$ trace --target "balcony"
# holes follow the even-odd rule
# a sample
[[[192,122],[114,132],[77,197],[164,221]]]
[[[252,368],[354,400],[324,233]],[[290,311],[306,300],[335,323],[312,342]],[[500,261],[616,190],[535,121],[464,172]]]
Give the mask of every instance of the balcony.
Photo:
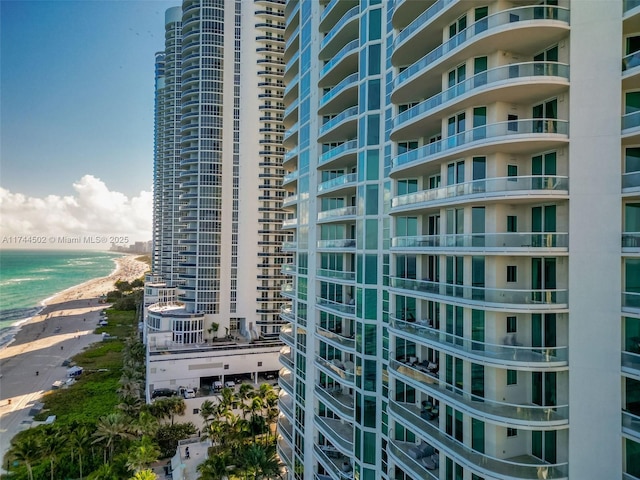
[[[319,184],[317,190],[319,195],[331,193],[334,194],[344,193],[345,194],[354,190],[357,183],[357,173],[352,173],[350,174],[344,174],[326,181]]]
[[[291,347],[295,347],[295,339],[292,333],[292,328],[290,327],[284,327],[286,328],[281,328],[279,337],[283,342]]]
[[[278,419],[277,424],[277,429],[280,434],[293,446],[293,427],[291,423],[285,416],[281,415]]]
[[[490,104],[496,101],[518,103],[524,98],[539,97],[543,98],[554,96],[566,89],[569,84],[569,65],[553,62],[529,62],[500,66],[477,74],[421,102],[396,116],[393,122],[392,139],[419,137],[423,132],[440,125],[441,117],[450,115],[469,106],[476,105]]]
[[[286,86],[283,92],[283,98],[285,102],[290,101],[289,96],[291,94],[297,94],[293,98],[294,101],[298,98],[297,95],[300,77],[298,73],[296,76],[292,78],[289,82],[287,82]]]
[[[632,292],[622,292],[622,306],[623,311],[633,313],[640,314],[640,293]]]
[[[298,138],[299,124],[297,121],[293,126],[286,131],[283,136],[282,145],[286,148],[290,148],[296,146]]]
[[[326,342],[331,344],[336,347],[344,351],[347,350],[355,351],[355,334],[351,334],[350,336],[344,336],[340,334],[326,329],[318,326],[316,328],[316,335],[321,339]]]
[[[626,352],[622,352],[622,371],[636,377],[640,377],[640,354],[631,352]]]
[[[640,253],[640,232],[624,232],[622,235],[622,249],[623,253]]]
[[[518,253],[530,254],[534,248],[536,253],[541,249],[545,249],[556,255],[568,252],[568,233],[517,233],[495,233],[411,236],[399,237],[392,237],[392,251],[404,251],[416,253],[415,250],[422,250],[429,249],[423,253],[434,254],[438,251],[450,252],[457,250],[500,254],[507,253],[511,254]]]
[[[356,239],[344,238],[341,239],[318,240],[316,245],[319,250],[327,250],[336,249],[350,251],[354,251],[356,246]]]
[[[636,438],[637,441],[640,441],[640,416],[634,414],[630,412],[623,410],[622,415],[622,427],[623,433],[626,433]]]
[[[283,394],[281,393],[279,397],[278,405],[281,412],[282,412],[291,420],[295,419],[294,418],[293,398],[287,394]]]
[[[332,475],[328,476],[315,475],[318,480],[349,480],[353,479],[353,471],[351,463],[351,456],[346,456],[341,453],[331,445],[320,445],[314,444],[314,452],[317,459],[324,469]]]
[[[330,280],[340,280],[350,282],[355,281],[355,271],[340,270],[326,269],[319,268],[321,269],[317,269],[316,274],[317,277],[326,279]]]
[[[279,357],[280,363],[292,371],[295,370],[295,367],[292,355],[290,348],[286,347],[281,350],[280,353]]]
[[[287,445],[285,441],[283,441],[283,437],[280,437],[277,442],[277,453],[280,458],[287,467],[289,471],[292,471],[294,466],[293,461],[293,450],[291,445]]]
[[[293,299],[295,295],[295,288],[294,288],[292,283],[283,283],[280,288],[280,295],[287,298]]]
[[[502,152],[510,153],[527,147],[541,149],[557,146],[559,142],[566,143],[568,139],[568,122],[564,120],[539,118],[541,119],[527,119],[495,123],[477,127],[426,145],[404,153],[394,158],[392,174],[409,168],[438,160],[444,160],[455,156],[459,156],[472,149],[475,155],[484,155],[493,151],[498,144]]]
[[[356,5],[343,14],[321,41],[319,56],[320,60],[326,60],[331,59],[344,44],[358,37],[359,25],[358,19],[360,14],[360,7]]]
[[[391,277],[390,286],[401,294],[410,296],[425,297],[436,300],[446,300],[450,302],[455,299],[454,303],[475,306],[485,309],[511,309],[525,312],[566,309],[568,301],[568,291],[559,289],[536,289],[532,290],[518,289],[476,287],[397,277]],[[636,294],[638,306],[640,307],[640,294]]]
[[[316,306],[323,310],[327,311],[330,313],[335,313],[341,316],[351,316],[355,315],[355,305],[346,303],[338,302],[328,299],[320,297],[316,297]]]
[[[282,200],[282,205],[280,206],[284,209],[286,209],[290,210],[294,209],[298,202],[298,195],[296,194],[291,194],[293,195],[289,195]]]
[[[297,182],[299,174],[299,173],[298,169],[287,174],[283,177],[282,184],[283,186],[290,183]]]
[[[329,388],[325,388],[316,384],[315,393],[318,398],[335,412],[340,415],[340,417],[352,421],[354,417],[354,399],[353,395],[346,395],[342,393],[342,387],[338,386]]]
[[[294,396],[293,381],[292,375],[290,371],[288,373],[284,373],[281,371],[278,378],[278,383],[290,396]]]
[[[345,78],[323,95],[319,104],[318,114],[323,115],[335,111],[343,110],[358,103],[358,93],[356,88],[358,84],[359,77],[359,73],[353,73]]]
[[[326,223],[331,222],[355,221],[355,217],[357,213],[357,206],[347,206],[318,212],[317,218],[318,222]]]
[[[622,133],[623,145],[631,143],[635,143],[640,137],[640,111],[634,111],[636,112],[629,113],[622,116]]]
[[[412,477],[427,480],[439,480],[439,470],[430,471],[423,465],[421,461],[413,458],[413,456],[408,452],[415,447],[415,444],[390,439],[388,443],[388,453],[391,459],[404,470],[408,470]]]
[[[353,387],[355,378],[353,370],[353,362],[343,362],[336,359],[330,361],[317,356],[315,360],[316,367],[317,367],[333,378],[339,378],[341,383],[345,383],[349,386]]]
[[[635,193],[640,186],[640,171],[636,171],[632,172],[623,173],[622,178],[622,187],[623,193]],[[624,192],[629,188],[630,192]]]
[[[444,402],[477,418],[484,418],[502,424],[532,428],[568,426],[568,405],[554,406],[542,406],[522,403],[518,404],[503,402],[477,396],[449,384],[438,378],[437,374],[432,374],[410,365],[402,363],[396,360],[390,360],[389,371],[403,381],[440,401]]]
[[[344,17],[345,13],[354,6],[359,3],[355,0],[331,0],[325,7],[321,14],[319,27],[321,31],[326,31],[333,25],[335,25],[340,19]]]
[[[332,444],[336,446],[345,456],[353,456],[353,425],[331,418],[322,417],[316,414],[314,417],[314,422],[316,426]]]
[[[285,48],[283,58],[284,61],[288,61],[289,58],[298,50],[300,33],[300,26],[298,26],[290,35],[288,39],[286,40],[285,44]]]
[[[318,166],[327,167],[339,168],[341,167],[355,165],[356,161],[357,144],[357,140],[349,140],[323,153],[318,160]]]
[[[350,74],[356,72],[358,69],[357,55],[356,54],[359,50],[359,41],[356,39],[347,44],[330,60],[325,63],[320,72],[319,88],[326,88],[336,84],[341,80]]]
[[[465,200],[470,201],[477,201],[478,198],[487,199],[494,197],[500,199],[521,197],[532,198],[567,197],[569,179],[564,176],[537,176],[519,176],[488,178],[462,183],[406,194],[392,198],[392,214],[398,211],[405,211],[427,206],[431,208],[445,204],[459,203]]]
[[[393,103],[406,103],[415,97],[417,93],[438,89],[441,79],[438,73],[442,73],[466,59],[487,51],[491,45],[509,45],[509,50],[519,52],[524,55],[532,55],[541,49],[565,36],[569,29],[569,10],[563,7],[551,6],[524,6],[501,11],[480,19],[444,43],[432,50],[403,71],[394,79],[392,98]],[[395,55],[393,60],[395,65],[399,65],[404,61]],[[433,70],[438,64],[438,71]]]
[[[568,363],[568,347],[540,347],[507,345],[507,338],[503,345],[476,341],[466,337],[459,337],[431,327],[427,320],[412,322],[390,318],[390,329],[398,336],[409,339],[420,344],[425,344],[463,358],[498,367],[527,367],[536,369],[566,367]]]
[[[429,439],[429,443],[437,449],[443,451],[457,462],[464,464],[466,468],[483,475],[494,477],[497,475],[501,478],[518,479],[564,479],[568,477],[568,464],[564,463],[552,465],[532,456],[527,456],[531,461],[526,463],[493,457],[476,451],[453,439],[435,425],[423,419],[420,414],[420,409],[412,404],[389,401],[389,416],[396,419],[402,424],[419,429],[421,433]]]
[[[319,129],[318,142],[322,143],[335,142],[355,137],[357,133],[358,106],[354,106],[346,109],[323,124]]]

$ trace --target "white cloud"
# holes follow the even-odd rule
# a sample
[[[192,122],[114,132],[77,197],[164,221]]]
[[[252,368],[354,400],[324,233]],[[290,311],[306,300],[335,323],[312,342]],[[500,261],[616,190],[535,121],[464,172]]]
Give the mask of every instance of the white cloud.
[[[110,190],[102,180],[91,175],[86,175],[73,185],[76,194],[68,196],[49,195],[41,198],[25,196],[0,187],[0,248],[37,246],[20,241],[13,245],[8,242],[6,238],[30,236],[43,237],[49,240],[39,247],[54,248],[62,246],[59,237],[83,237],[99,236],[103,238],[127,236],[130,242],[151,240],[152,202],[152,192],[142,191],[136,196],[129,198],[122,193]],[[97,245],[86,244],[76,246],[88,247]]]

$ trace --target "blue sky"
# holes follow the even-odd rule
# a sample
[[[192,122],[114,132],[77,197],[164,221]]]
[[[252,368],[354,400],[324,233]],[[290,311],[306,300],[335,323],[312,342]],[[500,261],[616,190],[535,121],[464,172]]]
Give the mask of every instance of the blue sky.
[[[141,191],[151,191],[152,178],[154,53],[164,47],[164,13],[167,8],[178,5],[180,1],[144,0],[59,0],[55,1],[1,0],[0,8],[0,189],[5,197],[10,191],[13,200],[2,199],[1,206],[10,201],[44,199],[48,196],[77,198],[79,185],[97,185],[94,180],[104,183],[109,191],[122,193],[129,199],[139,196]]]

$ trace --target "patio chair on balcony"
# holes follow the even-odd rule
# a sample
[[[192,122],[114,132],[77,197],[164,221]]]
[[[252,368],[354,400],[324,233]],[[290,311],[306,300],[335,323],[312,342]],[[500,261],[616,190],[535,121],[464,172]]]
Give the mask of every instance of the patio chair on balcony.
[[[435,470],[439,468],[439,456],[438,454],[434,452],[434,453],[428,456],[422,458],[421,461],[422,465],[429,470]]]

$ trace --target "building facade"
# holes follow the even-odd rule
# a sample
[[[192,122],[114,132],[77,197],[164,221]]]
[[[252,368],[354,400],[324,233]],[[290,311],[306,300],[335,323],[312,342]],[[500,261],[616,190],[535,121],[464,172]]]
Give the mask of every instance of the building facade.
[[[417,480],[560,479],[640,479],[640,232],[640,5],[638,1],[560,0],[531,1],[289,0],[285,8],[284,169],[285,208],[293,215],[283,226],[295,236],[283,247],[295,257],[290,267],[292,304],[281,315],[289,324],[280,334],[288,347],[279,381],[282,388],[278,451],[292,478]]]
[[[147,289],[150,300],[146,310],[145,333],[148,349],[147,390],[189,383],[190,387],[204,387],[228,375],[250,374],[255,382],[260,372],[277,371],[282,307],[289,302],[280,295],[286,276],[281,272],[290,255],[279,248],[287,236],[280,230],[284,218],[282,180],[283,93],[284,1],[184,0],[181,6],[168,9],[165,18],[165,50],[156,55],[156,94],[153,274]],[[175,289],[175,299],[151,303],[154,298],[171,299],[170,290]]]

